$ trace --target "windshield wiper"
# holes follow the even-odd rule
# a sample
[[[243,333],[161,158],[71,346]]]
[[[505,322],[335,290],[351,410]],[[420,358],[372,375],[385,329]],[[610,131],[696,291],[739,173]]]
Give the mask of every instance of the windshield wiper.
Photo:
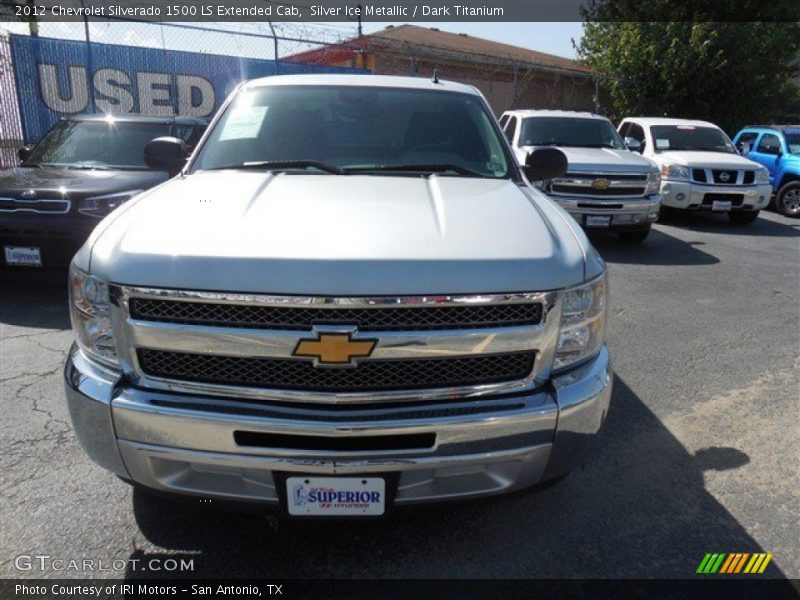
[[[444,163],[426,163],[423,164],[378,165],[367,167],[353,167],[344,169],[346,173],[367,172],[379,171],[382,172],[419,172],[442,173],[450,171],[463,176],[484,178],[489,176],[459,165]]]
[[[248,169],[278,170],[293,169],[305,169],[312,168],[332,174],[341,175],[346,174],[345,170],[338,167],[321,162],[312,160],[276,160],[272,161],[253,161],[237,164],[225,165],[202,170]]]

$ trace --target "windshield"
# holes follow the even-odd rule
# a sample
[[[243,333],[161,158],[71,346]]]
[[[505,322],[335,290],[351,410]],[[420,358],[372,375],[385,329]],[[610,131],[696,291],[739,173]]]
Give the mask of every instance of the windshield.
[[[785,138],[789,153],[794,154],[800,154],[800,132],[795,133],[785,133]]]
[[[118,169],[147,169],[144,160],[144,147],[152,139],[170,134],[169,124],[163,123],[137,123],[108,120],[96,121],[67,121],[58,122],[43,139],[34,148],[24,166],[53,166],[73,168]]]
[[[552,145],[557,146],[588,147],[624,149],[624,145],[619,135],[611,123],[604,119],[563,117],[531,117],[523,120],[519,142],[519,146],[543,146]]]
[[[382,171],[411,174],[437,172],[445,175],[508,178],[514,173],[496,124],[479,97],[460,93],[409,89],[347,86],[270,86],[241,92],[225,112],[200,150],[192,169],[249,168],[311,169],[316,173],[378,172]]]
[[[656,152],[675,151],[704,151],[728,153],[737,153],[730,139],[720,130],[714,127],[698,127],[687,125],[671,125],[669,126],[651,126],[651,132],[654,142],[654,148]]]

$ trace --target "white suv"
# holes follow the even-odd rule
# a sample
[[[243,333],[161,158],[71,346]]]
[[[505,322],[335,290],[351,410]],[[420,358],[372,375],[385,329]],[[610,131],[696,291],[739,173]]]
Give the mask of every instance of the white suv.
[[[732,222],[750,223],[756,220],[759,211],[770,203],[771,192],[768,169],[739,155],[730,139],[720,128],[710,122],[667,118],[625,118],[619,126],[619,132],[628,147],[638,151],[658,164],[662,173],[661,193],[663,206],[676,209],[707,210],[727,213]]]

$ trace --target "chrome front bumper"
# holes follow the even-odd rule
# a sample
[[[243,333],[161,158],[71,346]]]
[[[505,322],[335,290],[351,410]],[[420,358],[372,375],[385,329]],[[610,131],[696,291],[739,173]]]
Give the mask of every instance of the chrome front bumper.
[[[742,205],[733,209],[746,210],[758,210],[766,208],[771,199],[772,189],[770,185],[714,185],[666,180],[661,183],[662,204],[668,207],[682,209],[710,209],[710,206],[702,206],[706,194],[724,194],[741,195],[743,199]]]
[[[551,385],[524,394],[419,404],[413,403],[366,409],[349,406],[312,408],[180,394],[132,387],[87,359],[74,345],[65,368],[66,397],[77,437],[89,455],[98,464],[124,478],[154,489],[210,498],[253,501],[278,505],[281,495],[275,474],[295,473],[336,475],[373,473],[397,476],[396,505],[489,495],[521,489],[565,473],[587,460],[593,442],[605,419],[611,395],[612,375],[609,355],[605,346],[597,357],[577,369],[551,379]],[[237,445],[233,433],[239,431],[339,438],[434,433],[436,441],[433,447],[413,450],[351,451],[314,451]]]
[[[586,225],[586,216],[592,215],[603,216],[611,216],[611,227],[624,226],[643,226],[656,221],[658,219],[661,202],[661,195],[653,195],[643,198],[600,198],[552,195],[548,196],[565,210],[582,225]]]

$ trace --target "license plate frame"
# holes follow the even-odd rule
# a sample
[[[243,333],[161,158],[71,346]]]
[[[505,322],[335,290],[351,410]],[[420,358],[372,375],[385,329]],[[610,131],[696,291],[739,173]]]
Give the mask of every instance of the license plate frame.
[[[4,245],[4,263],[9,266],[38,267],[43,267],[41,248],[33,246],[16,246]],[[30,257],[28,260],[20,257],[27,253]]]
[[[728,200],[727,201],[719,200],[712,200],[712,212],[729,212],[732,208],[732,201]]]
[[[385,477],[370,475],[366,476],[335,477],[308,475],[290,475],[285,478],[284,487],[287,513],[292,517],[326,517],[337,518],[380,517],[385,515],[389,507],[388,494],[389,486]]]
[[[610,227],[612,219],[611,215],[587,215],[585,221],[586,227],[591,228],[605,228]]]

